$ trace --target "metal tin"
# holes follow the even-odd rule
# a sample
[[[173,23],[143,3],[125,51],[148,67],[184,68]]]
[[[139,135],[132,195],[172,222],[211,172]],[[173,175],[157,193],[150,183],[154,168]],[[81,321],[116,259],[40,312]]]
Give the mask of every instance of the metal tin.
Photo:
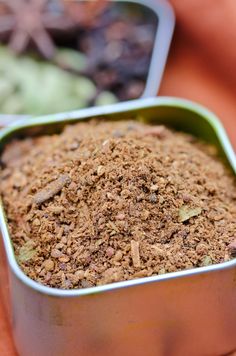
[[[80,290],[60,290],[43,286],[27,277],[21,270],[16,261],[5,219],[3,207],[0,208],[1,248],[0,253],[6,257],[0,259],[1,267],[1,287],[10,306],[13,334],[19,354],[25,356],[77,356],[107,355],[120,356],[157,356],[161,355],[176,356],[223,355],[236,349],[236,260],[206,267],[117,283]],[[33,119],[19,122],[0,133],[0,144],[1,150],[11,138],[24,135],[30,136],[36,133],[54,131],[63,125],[95,117],[102,117],[108,120],[137,118],[141,117],[154,124],[163,123],[177,129],[189,132],[215,144],[220,150],[223,158],[234,174],[236,173],[236,157],[225,132],[215,115],[202,107],[188,101],[172,98],[157,98],[140,100],[99,108],[95,108]]]
[[[158,20],[157,27],[151,60],[147,77],[146,84],[142,97],[155,97],[159,89],[165,66],[173,33],[174,29],[175,21],[175,16],[172,8],[170,4],[165,0],[111,0],[115,2],[120,2],[128,5],[131,4],[136,4],[145,8],[153,11],[156,16]],[[0,127],[3,127],[10,123],[22,118],[31,116],[27,115],[10,115],[0,114]],[[82,0],[85,1],[91,1],[89,0]]]

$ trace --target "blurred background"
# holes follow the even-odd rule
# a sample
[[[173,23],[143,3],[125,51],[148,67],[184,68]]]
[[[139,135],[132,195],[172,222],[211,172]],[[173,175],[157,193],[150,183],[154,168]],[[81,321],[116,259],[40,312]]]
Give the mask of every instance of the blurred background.
[[[125,100],[132,100],[141,96],[145,87],[155,35],[158,25],[155,18],[151,12],[117,6],[110,8],[110,0],[89,1],[85,7],[81,2],[52,0],[0,0],[0,113],[6,115],[21,114],[35,115],[80,108],[95,105],[103,105]],[[236,149],[236,72],[235,68],[236,58],[236,0],[170,0],[176,14],[176,28],[161,86],[158,95],[176,96],[193,100],[204,105],[217,114],[223,122]],[[14,348],[2,307],[0,302],[0,356],[15,356]],[[5,117],[5,123],[10,117]]]
[[[236,149],[236,72],[235,68],[236,60],[236,0],[170,0],[175,10],[177,19],[176,28],[169,58],[159,95],[170,95],[188,98],[204,105],[216,113],[223,122],[234,146]]]

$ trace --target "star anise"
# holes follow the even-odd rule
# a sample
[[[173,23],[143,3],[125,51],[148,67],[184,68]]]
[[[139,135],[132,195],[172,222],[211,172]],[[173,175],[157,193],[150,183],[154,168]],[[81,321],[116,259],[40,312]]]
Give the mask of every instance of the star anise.
[[[0,4],[2,4],[8,9],[7,14],[0,15],[0,34],[10,34],[9,43],[10,48],[16,53],[22,53],[32,41],[42,55],[47,58],[52,58],[55,52],[55,46],[49,32],[51,30],[65,30],[74,26],[72,20],[67,16],[65,14],[63,10],[63,4],[58,0],[0,0]]]

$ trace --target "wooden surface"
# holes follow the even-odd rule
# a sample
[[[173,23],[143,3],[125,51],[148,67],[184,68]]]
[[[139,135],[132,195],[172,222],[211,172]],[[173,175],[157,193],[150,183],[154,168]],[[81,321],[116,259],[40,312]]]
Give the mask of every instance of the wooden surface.
[[[207,4],[214,7],[212,0],[172,0],[176,8],[178,24],[177,29],[160,92],[160,95],[171,95],[191,99],[206,106],[217,114],[222,120],[228,132],[235,149],[236,146],[236,72],[232,70],[232,64],[234,67],[236,57],[235,42],[232,42],[232,48],[229,48],[228,37],[221,36],[213,31],[210,26],[209,31],[207,27],[212,25],[208,15],[212,18],[210,13],[211,9],[205,5]],[[0,356],[16,356],[14,348],[1,303],[0,304]],[[235,19],[236,17],[236,7],[235,0],[225,0],[220,4],[224,3],[226,7],[225,12],[216,15],[218,22],[223,21],[222,16],[229,19],[226,22],[228,26],[236,26],[236,22],[231,13],[231,8],[234,8]],[[201,13],[207,14],[207,24],[204,30],[202,28],[204,22],[199,21]],[[197,3],[201,4],[201,8],[193,9],[190,7]],[[195,17],[192,20],[186,13],[187,11]],[[217,29],[213,22],[212,26]],[[233,33],[236,34],[236,27]],[[222,26],[219,26],[223,32]],[[221,3],[217,0],[217,4]],[[228,18],[227,14],[231,14]],[[232,33],[227,29],[228,33]]]

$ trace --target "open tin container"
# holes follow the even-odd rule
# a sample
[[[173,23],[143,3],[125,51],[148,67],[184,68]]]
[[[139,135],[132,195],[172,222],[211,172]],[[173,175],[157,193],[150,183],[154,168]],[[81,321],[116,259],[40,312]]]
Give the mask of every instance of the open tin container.
[[[4,210],[1,204],[0,213],[0,227],[2,236],[0,250],[1,256],[0,260],[1,286],[10,310],[14,337],[19,354],[25,356],[48,356],[81,355],[86,356],[99,355],[152,356],[163,355],[184,356],[225,355],[236,349],[236,260],[200,268],[139,279],[79,290],[63,290],[46,287],[28,278],[17,265],[8,229]],[[236,174],[236,157],[225,132],[216,116],[199,105],[183,100],[172,98],[154,98],[127,102],[101,108],[93,108],[69,113],[37,118],[16,123],[0,133],[0,144],[1,150],[12,138],[57,132],[66,124],[94,118],[110,120],[144,118],[147,123],[167,125],[177,130],[188,132],[210,143],[216,145],[226,165],[231,168],[232,174]]]
[[[150,11],[156,18],[156,31],[154,39],[153,47],[146,79],[146,84],[143,92],[141,96],[143,98],[156,96],[159,89],[167,58],[175,24],[175,16],[172,8],[167,0],[110,0],[115,3],[120,7],[120,11],[127,10],[131,11],[136,10],[146,13],[146,17],[150,16]],[[31,117],[28,115],[10,115],[0,114],[0,127],[3,127],[19,119]],[[84,2],[92,0],[78,0]]]

